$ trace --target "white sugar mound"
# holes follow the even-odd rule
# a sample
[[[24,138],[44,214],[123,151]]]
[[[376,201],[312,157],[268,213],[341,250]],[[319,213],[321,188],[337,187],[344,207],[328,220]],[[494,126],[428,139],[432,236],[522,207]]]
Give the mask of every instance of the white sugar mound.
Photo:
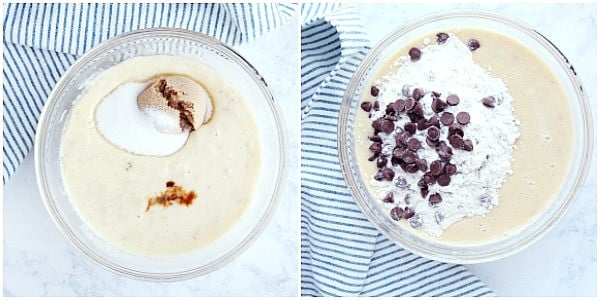
[[[122,149],[138,155],[153,156],[168,156],[173,154],[183,147],[189,137],[189,130],[181,130],[178,118],[174,118],[165,112],[150,109],[142,111],[138,108],[137,101],[138,95],[152,83],[127,83],[120,86],[104,98],[96,109],[95,117],[97,129],[110,143]]]

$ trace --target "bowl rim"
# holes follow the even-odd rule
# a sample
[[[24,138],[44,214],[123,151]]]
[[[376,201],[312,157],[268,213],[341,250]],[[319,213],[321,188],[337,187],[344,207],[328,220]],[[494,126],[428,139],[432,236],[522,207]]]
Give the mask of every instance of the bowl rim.
[[[130,278],[151,281],[176,281],[188,279],[207,274],[220,268],[232,261],[253,244],[264,231],[272,219],[284,190],[284,181],[288,174],[288,137],[283,133],[287,132],[281,109],[264,78],[250,62],[230,46],[211,36],[198,32],[184,29],[165,27],[157,27],[134,30],[118,34],[103,41],[87,51],[71,65],[67,69],[57,82],[49,95],[40,115],[36,130],[34,142],[34,163],[37,186],[43,202],[53,221],[70,243],[88,258],[101,267],[117,274],[126,276]],[[85,63],[107,52],[119,45],[146,38],[164,38],[181,39],[196,42],[219,50],[225,53],[243,69],[259,88],[271,110],[268,114],[272,115],[277,129],[278,152],[281,159],[277,171],[273,192],[264,213],[253,228],[241,242],[226,253],[210,263],[202,266],[181,271],[164,273],[135,270],[119,265],[107,259],[98,253],[89,249],[70,229],[63,220],[50,195],[43,164],[45,158],[44,147],[44,140],[49,121],[49,116],[57,103],[58,97],[71,81],[76,73],[85,66]]]
[[[594,130],[590,104],[582,82],[576,73],[573,66],[562,52],[550,40],[533,28],[519,21],[488,10],[478,9],[448,9],[422,15],[395,28],[375,45],[366,55],[352,76],[343,96],[340,114],[338,118],[338,153],[340,157],[342,173],[345,181],[355,202],[365,216],[376,228],[393,242],[411,252],[429,259],[450,263],[465,264],[473,264],[498,260],[514,254],[530,246],[553,229],[564,216],[577,198],[588,175],[594,148]],[[437,253],[424,248],[417,244],[400,239],[396,239],[381,221],[377,219],[371,208],[367,203],[370,199],[363,199],[361,192],[354,188],[353,168],[356,163],[352,162],[348,149],[355,146],[348,144],[347,135],[352,133],[344,133],[348,127],[346,123],[351,109],[351,104],[360,82],[369,70],[369,66],[377,60],[377,56],[399,37],[434,20],[456,19],[458,18],[477,18],[504,24],[526,34],[542,45],[556,58],[563,72],[567,74],[570,82],[576,89],[577,97],[576,101],[580,107],[584,125],[582,129],[583,143],[582,162],[570,191],[559,210],[537,230],[518,243],[502,248],[503,252],[494,252],[474,257],[464,257],[459,249],[452,254]],[[361,188],[362,178],[355,184]]]

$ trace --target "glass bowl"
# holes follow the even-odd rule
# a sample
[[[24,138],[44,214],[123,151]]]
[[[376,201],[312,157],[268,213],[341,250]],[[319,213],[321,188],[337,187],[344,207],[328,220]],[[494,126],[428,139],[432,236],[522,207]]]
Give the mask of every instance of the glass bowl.
[[[140,279],[169,281],[185,279],[205,274],[223,266],[245,250],[258,237],[270,220],[282,189],[286,165],[287,142],[279,108],[263,78],[246,60],[232,49],[215,39],[197,32],[168,28],[157,28],[133,31],[112,38],[98,45],[76,61],[62,77],[52,92],[43,110],[37,129],[35,144],[35,163],[37,182],[43,200],[49,213],[65,236],[84,254],[100,265],[117,273]],[[262,157],[269,158],[269,163],[262,164],[254,195],[240,218],[225,234],[209,245],[189,253],[169,256],[148,256],[128,252],[103,240],[79,216],[75,207],[68,198],[61,173],[60,156],[60,145],[64,127],[69,118],[69,113],[87,84],[105,70],[131,58],[152,55],[175,55],[195,60],[219,71],[225,79],[236,83],[248,103],[257,123],[260,138],[263,143]]]
[[[554,45],[537,31],[510,19],[487,12],[477,11],[454,10],[434,14],[418,19],[396,29],[379,43],[368,55],[353,75],[343,98],[338,124],[338,147],[343,175],[354,199],[367,218],[383,233],[398,245],[414,253],[427,258],[452,263],[477,263],[495,260],[511,255],[529,246],[553,228],[565,214],[577,196],[585,180],[591,160],[593,144],[593,128],[590,107],[581,82],[570,63]],[[397,225],[390,219],[387,213],[378,208],[378,203],[369,192],[358,167],[355,149],[355,121],[362,95],[370,84],[375,73],[381,68],[383,63],[403,46],[424,36],[443,29],[469,27],[500,32],[513,38],[536,52],[555,74],[563,86],[572,110],[576,144],[568,173],[564,183],[557,196],[540,216],[518,233],[492,242],[472,245],[461,245],[442,243],[429,240]]]

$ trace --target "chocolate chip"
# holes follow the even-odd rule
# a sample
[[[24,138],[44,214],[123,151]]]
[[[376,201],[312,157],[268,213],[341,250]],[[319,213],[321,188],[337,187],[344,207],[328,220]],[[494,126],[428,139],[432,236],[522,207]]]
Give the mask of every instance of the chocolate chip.
[[[414,99],[410,98],[405,101],[405,109],[408,111],[412,110],[414,107],[416,103]]]
[[[396,166],[402,162],[400,158],[393,157],[390,159],[392,166]]]
[[[415,123],[419,121],[421,119],[423,119],[423,117],[414,113],[411,112],[407,114],[411,122]]]
[[[382,122],[385,120],[382,118],[377,118],[379,119],[374,120],[371,125],[375,130],[375,134],[377,134],[377,132],[381,131]]]
[[[462,149],[464,144],[464,142],[461,136],[457,134],[452,134],[448,139],[451,146],[457,149]]]
[[[419,130],[423,130],[427,129],[430,125],[427,121],[426,119],[421,119],[417,121],[417,129]]]
[[[474,39],[470,39],[468,42],[468,46],[471,51],[474,51],[480,48],[480,44],[478,40]]]
[[[375,176],[374,174],[374,179],[380,181],[384,178],[382,169],[379,169],[376,174]]]
[[[430,195],[429,199],[429,203],[433,205],[433,204],[437,204],[441,202],[442,202],[442,196],[437,193]]]
[[[420,88],[415,88],[412,93],[412,97],[416,100],[420,100],[424,95],[424,93],[422,89]]]
[[[473,144],[471,140],[469,139],[465,139],[463,142],[463,149],[466,151],[472,151],[473,149]]]
[[[446,148],[448,147],[445,141],[440,141],[440,142],[436,148],[436,150]]]
[[[453,164],[449,163],[445,165],[444,170],[447,175],[451,176],[455,174],[457,170],[456,166]]]
[[[448,104],[449,105],[454,106],[458,104],[459,104],[460,100],[458,96],[456,95],[449,95],[446,100]]]
[[[390,133],[394,131],[395,127],[394,122],[393,122],[389,120],[384,120],[382,123],[381,127],[381,131],[382,131],[389,134]]]
[[[431,162],[430,167],[430,171],[433,176],[437,176],[441,175],[443,171],[442,166],[442,162],[438,160],[434,160],[436,161]]]
[[[379,111],[380,107],[379,101],[375,101],[373,105],[373,110],[378,111]]]
[[[424,188],[428,186],[428,185],[422,177],[417,183],[417,186],[421,188]]]
[[[406,123],[404,126],[405,131],[409,132],[411,135],[416,133],[417,125],[413,123]]]
[[[465,125],[469,123],[470,121],[470,116],[468,112],[459,112],[456,117],[457,122],[462,125]]]
[[[408,151],[405,151],[402,155],[401,159],[407,164],[410,164],[415,163],[416,159],[416,155],[412,152]]]
[[[439,139],[440,133],[439,129],[438,129],[435,127],[429,127],[429,129],[427,129],[427,138],[433,141],[435,141]]]
[[[424,175],[423,178],[424,182],[429,185],[433,184],[434,182],[435,184],[435,177],[431,175]]]
[[[398,158],[402,158],[402,156],[404,152],[404,150],[399,147],[397,147],[393,149],[392,153],[392,157]]]
[[[412,47],[409,51],[409,55],[411,59],[411,61],[418,61],[421,57],[421,50],[415,47]]]
[[[441,32],[436,34],[437,38],[437,43],[440,44],[444,44],[447,40],[449,37],[450,36],[446,33]]]
[[[440,122],[438,117],[434,115],[435,116],[432,116],[429,120],[430,127],[431,126],[433,126],[438,128],[439,130],[440,126]]]
[[[395,115],[394,103],[389,103],[386,107],[386,111],[385,111],[387,115]]]
[[[433,99],[431,107],[434,112],[439,113],[443,111],[448,106],[447,103],[442,100],[438,98],[434,98],[436,99]]]
[[[370,136],[369,139],[370,141],[377,142],[381,143],[382,141],[381,137],[377,136]]]
[[[461,126],[457,123],[452,123],[448,128],[448,137],[450,137],[452,135],[457,134],[462,137],[464,136],[464,133]]]
[[[427,195],[429,191],[428,188],[421,188],[420,191],[422,197],[425,198]]]
[[[437,179],[437,183],[441,186],[448,186],[450,182],[450,176],[446,174],[441,174]]]
[[[166,184],[167,189],[169,187],[173,187],[175,184],[175,182],[171,181],[167,181]]]
[[[438,145],[439,141],[438,140],[434,141],[429,139],[430,138],[426,138],[426,142],[428,146],[429,144],[429,146],[434,148]]]
[[[441,141],[438,145],[436,149],[436,151],[441,159],[445,160],[449,160],[451,157],[453,153],[452,149],[448,147],[444,141]]]
[[[424,159],[417,159],[416,164],[419,170],[423,172],[426,172],[428,167],[427,161]]]
[[[375,86],[371,86],[371,91],[370,89],[371,94],[373,97],[377,97],[379,94],[379,89]]]
[[[383,178],[389,181],[393,180],[395,173],[392,169],[388,168],[383,168],[382,171]]]
[[[415,214],[414,210],[408,207],[405,207],[404,210],[404,217],[405,219],[409,219],[415,215]]]
[[[398,207],[395,207],[391,209],[390,214],[391,218],[396,221],[398,221],[404,218],[404,211],[402,208]]]
[[[432,97],[435,98],[439,98],[441,95],[441,93],[434,91],[430,92],[432,93]]]
[[[401,99],[397,99],[393,104],[393,109],[397,112],[395,113],[399,113],[403,111],[404,111],[405,107],[405,101]]]
[[[389,192],[391,193],[386,194],[386,195],[382,200],[383,202],[388,203],[393,203],[394,201],[393,193]]]
[[[442,124],[447,126],[453,123],[454,121],[454,115],[450,112],[443,112],[441,115],[440,119]]]
[[[411,113],[421,118],[424,116],[424,112],[423,105],[421,103],[417,102],[414,106],[412,110],[411,109]]]
[[[370,151],[376,153],[381,153],[382,149],[382,144],[377,142],[374,142],[376,143],[371,144],[369,148]]]
[[[411,173],[416,173],[419,169],[415,162],[411,164],[407,164],[404,169],[405,169],[406,172]]]
[[[378,158],[380,153],[375,153],[370,157],[369,156],[368,161],[373,161],[377,158]]]
[[[401,160],[400,159],[399,165],[401,169],[405,172],[407,172],[407,169],[406,168],[408,164],[405,162]]]
[[[366,112],[370,112],[372,108],[372,104],[370,102],[366,101],[361,103],[361,108]]]
[[[408,149],[413,150],[411,151],[416,151],[420,149],[421,147],[421,143],[415,138],[411,138],[410,140],[409,138],[407,145]]]
[[[377,158],[377,160],[376,164],[378,168],[381,168],[386,166],[388,161],[387,158],[381,156]]]
[[[481,100],[484,106],[492,108],[495,107],[496,103],[496,99],[494,97],[490,96],[486,97]]]

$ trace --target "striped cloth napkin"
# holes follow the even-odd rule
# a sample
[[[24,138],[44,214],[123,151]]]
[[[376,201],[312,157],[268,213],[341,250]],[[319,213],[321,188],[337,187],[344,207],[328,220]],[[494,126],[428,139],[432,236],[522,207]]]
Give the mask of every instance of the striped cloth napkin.
[[[117,34],[138,29],[156,27],[174,27],[197,31],[214,37],[232,46],[253,41],[258,36],[280,25],[295,13],[296,5],[278,4],[176,4],[156,3],[152,4],[128,3],[61,4],[57,3],[41,4],[19,4],[11,3],[6,5],[3,26],[4,30],[3,103],[4,108],[3,181],[5,183],[31,149],[38,119],[43,106],[55,84],[70,65],[81,55],[99,43]]]
[[[399,247],[384,236],[366,219],[352,198],[342,176],[337,149],[337,122],[340,105],[346,87],[353,73],[369,50],[369,42],[362,29],[359,18],[351,6],[326,4],[316,4],[301,6],[303,24],[301,31],[301,77],[302,83],[301,154],[301,292],[303,296],[471,296],[493,295],[492,291],[461,265],[453,265],[421,258]]]

